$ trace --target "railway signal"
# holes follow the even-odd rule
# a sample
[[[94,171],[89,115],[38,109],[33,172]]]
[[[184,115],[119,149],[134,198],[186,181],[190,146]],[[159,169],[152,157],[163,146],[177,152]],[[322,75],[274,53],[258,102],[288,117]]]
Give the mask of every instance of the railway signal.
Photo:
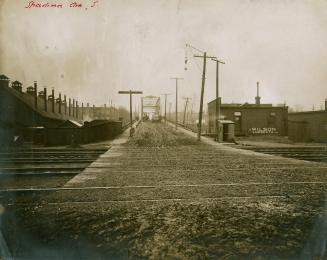
[[[119,94],[129,94],[130,96],[130,137],[132,136],[133,132],[133,125],[132,112],[133,114],[132,107],[132,95],[135,94],[143,94],[143,92],[141,91],[134,91],[131,90],[127,91],[118,91]]]

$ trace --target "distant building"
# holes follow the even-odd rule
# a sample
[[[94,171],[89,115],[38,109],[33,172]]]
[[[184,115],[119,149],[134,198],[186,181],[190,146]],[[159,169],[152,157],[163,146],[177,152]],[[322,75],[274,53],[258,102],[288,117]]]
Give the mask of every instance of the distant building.
[[[325,110],[315,111],[297,112],[288,114],[288,121],[289,139],[296,142],[322,142],[327,143],[327,100],[325,100]]]
[[[288,125],[287,123],[288,119],[288,107],[285,105],[280,105],[274,106],[271,104],[260,104],[259,87],[258,85],[257,95],[255,98],[255,104],[244,103],[244,104],[237,103],[223,104],[220,105],[220,119],[229,120],[233,121],[235,124],[235,135],[238,136],[261,135],[275,135],[286,136],[288,131],[287,129]],[[208,103],[209,124],[208,129],[209,133],[214,134],[215,132],[216,108],[216,104],[217,100],[216,99]]]

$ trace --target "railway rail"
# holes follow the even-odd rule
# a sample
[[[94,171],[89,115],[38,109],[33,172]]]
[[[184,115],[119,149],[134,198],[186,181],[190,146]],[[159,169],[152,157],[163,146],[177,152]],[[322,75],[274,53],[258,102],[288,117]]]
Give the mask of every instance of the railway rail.
[[[292,146],[282,147],[260,147],[254,146],[244,147],[240,147],[236,145],[231,145],[234,147],[261,153],[273,155],[301,160],[317,162],[322,162],[327,163],[327,145],[323,146],[296,146],[290,147]],[[194,128],[178,123],[176,124],[181,127],[192,132],[196,132]],[[175,123],[172,120],[168,122]]]
[[[81,172],[101,155],[109,149],[101,148],[97,149],[81,148],[74,149],[70,148],[43,148],[21,149],[17,148],[17,149],[0,150],[0,188],[26,188],[26,189],[38,187],[60,187],[71,178]]]
[[[293,147],[242,147],[242,149],[250,150],[261,153],[296,159],[310,161],[327,163],[327,146],[305,147],[307,146],[295,146]]]

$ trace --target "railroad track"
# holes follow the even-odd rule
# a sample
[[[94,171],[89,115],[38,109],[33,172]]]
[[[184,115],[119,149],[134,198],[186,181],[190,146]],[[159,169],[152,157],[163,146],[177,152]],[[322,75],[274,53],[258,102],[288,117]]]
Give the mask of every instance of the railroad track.
[[[158,202],[162,201],[205,200],[252,198],[266,198],[270,197],[279,198],[284,198],[309,196],[318,196],[325,193],[327,189],[327,181],[290,181],[288,182],[254,182],[232,183],[212,183],[190,184],[143,185],[119,186],[69,187],[49,188],[13,189],[0,189],[0,198],[5,200],[7,204],[17,203],[20,204],[36,204],[40,203],[53,204],[88,203],[111,203],[142,202],[149,201]],[[194,194],[190,191],[196,191]],[[139,195],[135,196],[136,192]]]
[[[323,162],[327,163],[327,145],[325,146],[305,146],[301,147],[297,146],[291,147],[242,147],[242,149],[255,151],[256,152],[273,155],[301,160],[311,161],[316,162]],[[179,127],[189,130],[193,132],[197,132],[193,129],[180,123],[177,123]],[[171,123],[176,123],[171,121],[168,121]],[[235,146],[237,149],[241,147]]]
[[[250,150],[261,153],[291,158],[302,160],[318,162],[327,162],[327,146],[323,146],[325,147],[249,147],[243,148],[242,146],[242,149]]]
[[[69,148],[40,148],[28,149],[16,149],[0,150],[0,188],[4,189],[17,188],[32,188],[59,187],[63,185],[71,178],[82,171],[93,162],[102,154],[108,150],[106,149],[97,149],[79,148],[75,149]]]

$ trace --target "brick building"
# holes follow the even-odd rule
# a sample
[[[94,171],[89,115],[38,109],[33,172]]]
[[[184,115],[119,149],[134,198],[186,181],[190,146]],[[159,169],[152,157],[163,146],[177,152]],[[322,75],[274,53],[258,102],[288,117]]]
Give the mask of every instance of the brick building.
[[[245,104],[235,103],[225,104],[220,102],[220,119],[229,120],[233,121],[235,124],[235,135],[238,136],[261,135],[275,135],[286,136],[288,132],[287,128],[288,114],[288,107],[284,105],[273,106],[272,104],[261,104],[259,93],[257,93],[255,100],[255,104],[243,103]],[[209,122],[208,129],[209,133],[215,133],[216,104],[216,99],[208,103],[208,110]]]

